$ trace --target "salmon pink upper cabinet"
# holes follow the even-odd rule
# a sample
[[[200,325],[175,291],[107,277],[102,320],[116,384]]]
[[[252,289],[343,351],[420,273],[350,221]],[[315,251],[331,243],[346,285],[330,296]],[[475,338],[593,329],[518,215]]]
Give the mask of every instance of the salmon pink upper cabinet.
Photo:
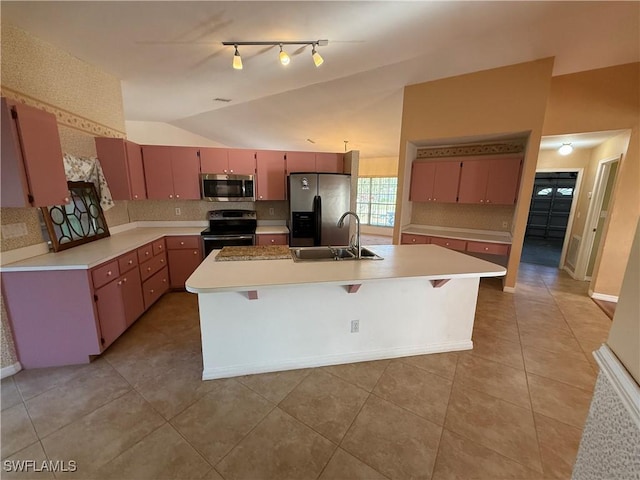
[[[199,178],[200,168],[200,161],[198,155],[198,148],[194,147],[150,146],[142,146],[142,152],[148,199],[178,199],[187,200],[200,198]]]
[[[95,137],[97,154],[110,190],[114,200],[138,200],[147,199],[141,147],[133,142],[119,138]]]
[[[521,163],[521,156],[513,157],[464,160],[460,180],[459,203],[492,204],[502,204],[506,205],[515,204],[519,182]]]
[[[413,162],[412,167],[409,201],[424,202],[432,201],[433,195],[433,184],[435,176],[435,162]]]
[[[257,188],[256,200],[286,200],[286,195],[285,156],[284,152],[270,151],[265,151],[256,152],[256,166]]]
[[[229,149],[228,153],[229,163],[229,173],[243,175],[256,175],[256,150],[238,149]]]
[[[516,203],[522,164],[522,157],[515,158],[492,159],[487,183],[486,202],[493,204],[511,205]]]
[[[286,155],[286,174],[301,172],[316,172],[316,154],[313,152],[288,152]]]
[[[228,153],[228,149],[220,148],[200,148],[200,156],[201,172],[207,174],[217,174],[228,173],[229,166]]]
[[[326,173],[343,173],[343,154],[339,153],[316,153],[315,155],[316,171]]]
[[[412,166],[412,172],[410,192],[410,200],[418,202],[432,202],[455,203],[457,199],[458,187],[460,172],[460,163],[456,161],[443,161],[439,162],[414,162]]]
[[[185,200],[196,200],[201,198],[199,178],[200,170],[200,161],[197,147],[171,147],[172,151],[172,169],[174,194],[176,199]]]
[[[61,205],[68,203],[69,196],[57,123],[55,115],[36,108],[21,104],[10,106],[3,97],[1,106],[2,112],[2,152],[1,193],[2,207],[17,207]]]
[[[145,176],[145,180],[148,199],[160,199],[165,200],[174,198],[172,167],[172,147],[160,146],[143,146],[142,151]]]

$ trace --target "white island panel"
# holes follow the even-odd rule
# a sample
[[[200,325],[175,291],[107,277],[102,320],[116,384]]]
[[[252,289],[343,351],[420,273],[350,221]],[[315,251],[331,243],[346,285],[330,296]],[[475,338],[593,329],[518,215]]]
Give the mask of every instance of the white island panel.
[[[250,374],[466,349],[472,348],[471,336],[479,281],[479,277],[454,279],[437,289],[424,277],[368,281],[355,293],[350,294],[344,286],[332,284],[308,284],[260,290],[258,300],[249,300],[246,292],[224,292],[199,295],[203,360],[203,380]],[[352,320],[359,320],[359,332],[351,333]]]

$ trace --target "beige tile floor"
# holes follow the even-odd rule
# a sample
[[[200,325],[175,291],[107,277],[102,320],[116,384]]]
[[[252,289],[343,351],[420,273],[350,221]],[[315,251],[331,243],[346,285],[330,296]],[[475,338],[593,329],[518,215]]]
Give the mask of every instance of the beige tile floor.
[[[60,460],[77,462],[76,473],[55,473],[56,478],[173,479],[448,479],[536,479],[569,478],[589,406],[597,370],[590,352],[605,340],[611,320],[586,296],[586,286],[551,268],[522,264],[517,294],[502,293],[498,279],[482,280],[471,351],[300,370],[202,382],[196,297],[186,293],[167,294],[99,359],[88,365],[24,371],[2,381],[2,459]],[[2,478],[55,478],[46,472],[29,476],[3,472]]]

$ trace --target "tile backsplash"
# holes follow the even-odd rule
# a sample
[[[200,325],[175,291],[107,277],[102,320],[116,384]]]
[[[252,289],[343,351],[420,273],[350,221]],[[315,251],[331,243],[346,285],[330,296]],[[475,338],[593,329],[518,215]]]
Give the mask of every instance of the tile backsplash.
[[[129,221],[133,222],[138,221],[205,221],[207,212],[211,210],[234,209],[241,209],[256,210],[258,220],[272,220],[285,221],[288,217],[288,201],[235,202],[215,202],[187,200],[180,201],[176,200],[146,200],[144,201],[132,201],[128,202]],[[176,214],[179,208],[180,215]]]
[[[412,209],[411,224],[417,224],[448,227],[510,232],[515,211],[515,205],[469,205],[438,203],[422,203],[414,202]]]

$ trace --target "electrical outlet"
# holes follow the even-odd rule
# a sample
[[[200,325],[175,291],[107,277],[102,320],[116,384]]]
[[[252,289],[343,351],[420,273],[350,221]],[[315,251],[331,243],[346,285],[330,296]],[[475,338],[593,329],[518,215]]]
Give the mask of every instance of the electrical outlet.
[[[274,208],[272,207],[270,208],[269,209],[269,215],[272,216],[274,215]]]
[[[25,223],[14,223],[12,224],[8,224],[2,225],[2,238],[7,239],[12,238],[16,238],[28,235],[28,231]]]
[[[351,323],[351,333],[358,333],[359,331],[359,320],[352,320]]]
[[[179,208],[175,208],[175,214],[176,216],[180,216],[181,214],[181,209]]]
[[[502,223],[502,227],[504,228],[508,228],[508,223],[507,221],[503,221]]]

